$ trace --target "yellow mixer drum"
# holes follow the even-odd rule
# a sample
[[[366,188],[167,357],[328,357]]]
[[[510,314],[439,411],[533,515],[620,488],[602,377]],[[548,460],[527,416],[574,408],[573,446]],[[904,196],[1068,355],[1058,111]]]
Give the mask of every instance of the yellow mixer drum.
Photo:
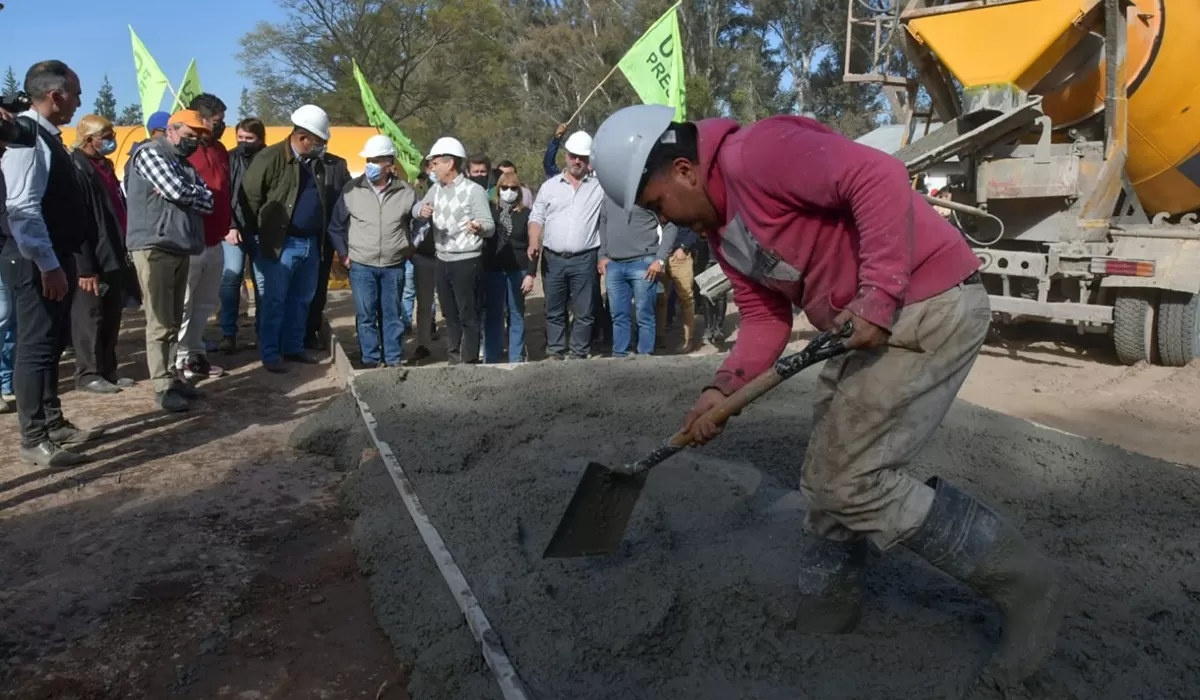
[[[1105,65],[1102,50],[1087,51],[1103,28],[1089,32],[1080,19],[1099,4],[1093,0],[1031,0],[910,19],[908,29],[918,41],[924,42],[966,88],[1012,84],[1028,92],[1042,93],[1043,79],[1067,62],[1081,62],[1063,82],[1057,82],[1044,92],[1044,109],[1057,127],[1067,127],[1100,112],[1104,105]],[[1195,0],[1135,0],[1126,10],[1127,44],[1128,141],[1127,173],[1148,213],[1181,213],[1200,210],[1200,79],[1200,3]]]

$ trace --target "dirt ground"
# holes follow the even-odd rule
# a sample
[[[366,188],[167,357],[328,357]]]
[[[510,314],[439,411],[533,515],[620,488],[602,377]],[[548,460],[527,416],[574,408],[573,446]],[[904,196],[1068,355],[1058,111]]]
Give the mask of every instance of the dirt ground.
[[[62,400],[67,416],[80,425],[107,426],[108,436],[88,449],[92,462],[61,472],[33,471],[18,464],[16,414],[0,415],[0,420],[0,536],[0,697],[28,699],[187,698],[406,698],[407,672],[377,625],[334,490],[343,475],[331,469],[331,460],[291,451],[286,442],[294,424],[341,391],[328,364],[300,368],[285,376],[270,375],[259,369],[252,349],[232,357],[213,355],[230,373],[199,385],[209,394],[191,413],[168,415],[154,409],[152,386],[144,381],[112,398],[72,390],[71,362],[63,362]],[[146,379],[139,311],[127,313],[120,353],[123,375]]]
[[[232,357],[214,356],[231,373],[202,385],[210,394],[193,413],[167,417],[153,408],[151,387],[146,382],[113,398],[72,391],[69,362],[63,363],[63,400],[68,417],[80,424],[109,426],[110,436],[90,448],[93,462],[65,472],[32,472],[16,463],[16,415],[0,416],[0,488],[0,698],[402,698],[421,646],[438,643],[416,629],[403,642],[385,637],[376,619],[402,613],[374,606],[338,496],[343,477],[330,458],[298,453],[287,447],[292,427],[341,392],[328,363],[275,377],[259,370],[253,349]],[[1200,368],[1120,367],[1105,337],[1078,337],[1068,330],[1031,326],[1004,330],[983,352],[962,393],[963,399],[1000,412],[1174,462],[1200,467],[1200,436],[1192,428],[1200,417]],[[145,379],[140,313],[127,314],[121,354],[127,376]],[[349,291],[332,291],[328,311],[351,356],[357,355]],[[537,293],[528,301],[528,340],[533,359],[540,359],[544,346],[544,307]],[[793,338],[798,346],[811,334],[800,320]],[[390,498],[386,478],[373,491]],[[445,359],[441,342],[435,342],[435,359]],[[736,326],[736,310],[731,309],[727,325]],[[667,345],[678,342],[677,324]],[[718,352],[707,345],[698,354]]]

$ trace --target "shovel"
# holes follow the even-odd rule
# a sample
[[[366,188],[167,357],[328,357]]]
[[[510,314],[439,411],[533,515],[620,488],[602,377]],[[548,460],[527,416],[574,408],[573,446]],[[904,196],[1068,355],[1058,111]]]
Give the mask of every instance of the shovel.
[[[681,432],[674,435],[654,451],[637,461],[613,469],[594,462],[589,464],[559,524],[544,553],[543,558],[562,558],[613,554],[624,536],[630,517],[644,486],[649,470],[692,444],[689,434]],[[719,422],[728,419],[781,383],[807,367],[846,352],[840,338],[851,336],[852,326],[848,322],[838,333],[827,331],[820,334],[799,352],[781,358],[774,363],[773,370],[760,375],[710,410],[708,416]]]

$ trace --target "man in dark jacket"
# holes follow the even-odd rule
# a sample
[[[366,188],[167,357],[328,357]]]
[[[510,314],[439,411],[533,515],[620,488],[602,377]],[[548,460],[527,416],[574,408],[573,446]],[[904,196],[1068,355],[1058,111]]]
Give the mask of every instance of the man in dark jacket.
[[[254,260],[254,241],[245,222],[246,216],[239,194],[245,174],[252,160],[265,146],[265,127],[260,119],[254,118],[245,118],[236,125],[237,147],[229,153],[230,160],[232,225],[222,244],[224,260],[220,294],[220,323],[222,334],[219,350],[230,354],[238,350],[236,341],[241,294],[246,274],[246,260]],[[251,279],[254,287],[256,309],[259,303],[257,285],[252,274]]]
[[[184,304],[191,256],[204,252],[204,216],[213,211],[213,196],[188,159],[199,147],[201,137],[209,134],[208,127],[195,111],[183,110],[172,115],[166,134],[146,144],[135,155],[127,190],[129,210],[126,242],[134,260],[144,296],[146,352],[150,378],[155,384],[157,405],[164,410],[176,412],[189,410],[189,400],[201,397],[199,392],[180,380],[174,371],[178,339],[183,320]]]
[[[133,380],[118,378],[116,349],[123,307],[126,254],[125,246],[126,204],[111,162],[107,156],[116,149],[114,126],[106,119],[97,115],[87,115],[79,122],[73,160],[79,171],[88,210],[94,226],[75,257],[80,283],[72,302],[72,335],[75,347],[76,385],[80,390],[104,394],[119,393],[123,387],[133,386]]]
[[[322,248],[327,242],[326,230],[333,204],[327,186],[327,163],[323,157],[329,136],[329,120],[325,111],[314,105],[303,105],[292,114],[293,131],[285,141],[267,147],[253,159],[243,179],[241,193],[246,225],[258,244],[254,264],[260,295],[259,349],[264,368],[274,373],[287,372],[283,360],[309,364],[317,362],[303,350],[310,305],[318,290]]]
[[[14,385],[21,434],[20,461],[46,468],[62,468],[83,462],[85,457],[65,447],[94,439],[100,431],[79,430],[63,416],[57,390],[59,361],[69,323],[71,292],[76,283],[75,257],[91,226],[75,166],[61,140],[60,126],[70,123],[80,103],[81,88],[77,74],[61,61],[46,61],[33,65],[26,74],[25,87],[33,106],[17,117],[26,130],[36,134],[36,148],[6,148],[1,160],[7,183],[7,205],[11,235],[4,243],[0,258],[0,272],[13,295],[17,324],[17,350],[15,362]]]

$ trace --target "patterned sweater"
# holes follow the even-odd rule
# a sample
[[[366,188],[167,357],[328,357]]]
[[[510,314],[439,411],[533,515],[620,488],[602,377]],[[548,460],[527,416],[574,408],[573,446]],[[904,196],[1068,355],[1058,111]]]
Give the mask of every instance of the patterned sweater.
[[[481,256],[484,248],[484,239],[494,234],[495,226],[485,190],[460,174],[449,185],[433,184],[422,202],[431,204],[433,211],[431,222],[431,231],[434,236],[437,259],[448,262],[470,259]],[[472,219],[482,224],[482,230],[477,234],[468,232],[467,225]]]

